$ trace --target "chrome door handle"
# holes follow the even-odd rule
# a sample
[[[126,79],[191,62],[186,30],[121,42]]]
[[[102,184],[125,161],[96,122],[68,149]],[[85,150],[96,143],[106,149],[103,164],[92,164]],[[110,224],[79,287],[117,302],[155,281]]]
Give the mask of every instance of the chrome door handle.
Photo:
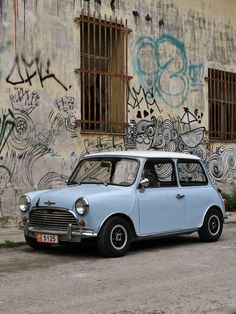
[[[185,195],[177,194],[176,197],[177,199],[181,199],[185,197]]]

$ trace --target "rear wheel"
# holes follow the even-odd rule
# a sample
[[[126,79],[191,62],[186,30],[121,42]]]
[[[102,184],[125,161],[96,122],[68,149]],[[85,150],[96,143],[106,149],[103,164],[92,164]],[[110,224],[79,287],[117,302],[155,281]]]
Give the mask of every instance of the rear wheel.
[[[31,247],[37,250],[49,249],[51,246],[51,244],[46,244],[38,243],[35,238],[30,237],[26,235],[25,234],[25,239],[27,244]]]
[[[119,257],[124,255],[129,250],[131,243],[131,229],[129,224],[123,217],[114,216],[105,222],[98,236],[97,240],[98,248],[101,254],[105,256],[112,257]]]
[[[221,212],[217,209],[215,208],[211,208],[207,213],[205,217],[204,222],[202,226],[199,230],[198,233],[201,240],[207,242],[212,242],[216,241],[220,238],[223,228],[223,216]]]

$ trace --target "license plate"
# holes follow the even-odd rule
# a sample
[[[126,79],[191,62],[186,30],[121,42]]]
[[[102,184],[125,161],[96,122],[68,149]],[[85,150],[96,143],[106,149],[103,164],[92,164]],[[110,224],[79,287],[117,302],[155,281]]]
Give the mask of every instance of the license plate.
[[[36,241],[39,243],[45,243],[58,244],[58,235],[48,234],[41,233],[37,233],[36,237]]]

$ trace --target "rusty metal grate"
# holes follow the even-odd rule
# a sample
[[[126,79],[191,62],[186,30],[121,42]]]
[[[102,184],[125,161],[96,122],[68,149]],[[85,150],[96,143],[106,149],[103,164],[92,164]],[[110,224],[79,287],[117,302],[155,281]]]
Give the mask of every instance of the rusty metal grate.
[[[118,19],[113,20],[106,17],[102,20],[101,17],[96,18],[94,13],[93,17],[87,16],[82,13],[80,17],[74,20],[80,24],[80,68],[74,70],[80,74],[81,84],[81,120],[79,120],[81,127],[81,131],[87,132],[123,134],[127,125],[127,86],[128,80],[132,77],[127,75],[128,67],[128,35],[131,31],[127,26],[127,20],[123,24],[122,18],[118,23]]]
[[[209,112],[209,138],[213,140],[227,140],[229,141],[236,140],[236,74],[234,73],[208,68],[208,76],[206,79],[208,82],[208,90]]]

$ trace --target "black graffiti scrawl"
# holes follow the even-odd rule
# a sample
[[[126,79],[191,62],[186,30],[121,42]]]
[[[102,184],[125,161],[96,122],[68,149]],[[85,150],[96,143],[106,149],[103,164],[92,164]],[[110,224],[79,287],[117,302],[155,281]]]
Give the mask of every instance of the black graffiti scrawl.
[[[0,155],[2,151],[7,142],[8,139],[15,126],[15,118],[13,113],[9,108],[7,114],[3,114],[0,118]]]
[[[67,91],[71,86],[68,87],[60,80],[58,78],[51,70],[50,67],[51,63],[49,59],[46,62],[46,66],[43,62],[39,54],[34,58],[26,59],[23,55],[19,56],[18,53],[15,57],[14,62],[9,74],[6,78],[6,82],[12,85],[16,85],[28,83],[31,87],[33,83],[33,79],[38,78],[42,88],[46,80],[52,79],[58,83],[63,89]]]
[[[30,91],[29,89],[25,89],[21,87],[14,87],[13,89],[7,88],[6,91],[9,95],[9,97],[11,104],[13,110],[22,112],[23,111],[28,113],[29,114],[39,106],[40,96],[37,91]]]
[[[203,115],[198,113],[198,110],[194,110],[194,114],[187,109],[189,108],[184,108],[184,113],[182,117],[170,117],[166,119],[160,116],[155,118],[154,115],[151,119],[131,120],[129,129],[127,133],[124,137],[124,146],[126,150],[134,149],[155,150],[171,151],[176,152],[191,153],[201,158],[206,164],[213,180],[220,182],[228,182],[233,183],[236,178],[236,153],[235,149],[221,146],[214,149],[211,146],[208,139],[205,134],[205,127],[199,125],[200,122]]]

